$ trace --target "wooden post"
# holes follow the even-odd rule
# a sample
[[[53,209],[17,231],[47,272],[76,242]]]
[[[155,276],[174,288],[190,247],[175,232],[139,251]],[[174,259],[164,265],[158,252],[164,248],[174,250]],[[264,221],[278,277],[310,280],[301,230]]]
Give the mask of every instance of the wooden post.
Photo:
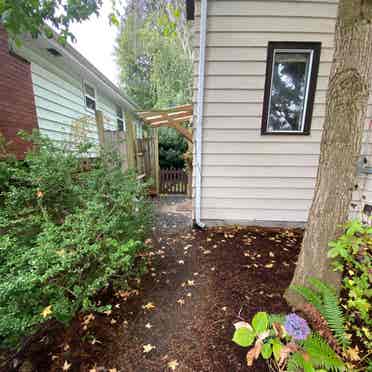
[[[128,164],[128,168],[133,169],[137,169],[137,153],[136,134],[131,113],[130,113],[126,111],[125,114],[126,123],[126,127],[127,151]]]
[[[158,133],[158,129],[156,128],[157,129],[153,129],[153,133],[154,141],[153,139],[154,147],[153,161],[154,163],[153,167],[155,176],[154,179],[155,183],[156,191],[159,195],[160,191],[160,174],[159,155],[159,148]]]
[[[105,142],[104,125],[104,121],[103,112],[99,110],[96,110],[95,114],[97,130],[98,132],[99,143],[101,150],[102,151],[105,147]]]

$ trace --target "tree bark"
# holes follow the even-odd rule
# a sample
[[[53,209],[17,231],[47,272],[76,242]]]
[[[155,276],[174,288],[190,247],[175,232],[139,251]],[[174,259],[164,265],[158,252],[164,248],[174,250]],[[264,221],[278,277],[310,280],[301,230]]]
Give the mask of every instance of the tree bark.
[[[314,276],[337,286],[339,285],[339,276],[331,269],[329,260],[327,259],[328,243],[333,240],[342,233],[342,225],[347,221],[352,199],[352,193],[357,182],[357,165],[360,155],[372,76],[372,0],[340,0],[339,5],[335,36],[335,52],[329,82],[326,104],[326,113],[321,143],[319,163],[315,190],[299,258],[294,276],[291,285],[304,285],[309,276]],[[303,301],[289,289],[285,293],[286,302],[295,307]]]

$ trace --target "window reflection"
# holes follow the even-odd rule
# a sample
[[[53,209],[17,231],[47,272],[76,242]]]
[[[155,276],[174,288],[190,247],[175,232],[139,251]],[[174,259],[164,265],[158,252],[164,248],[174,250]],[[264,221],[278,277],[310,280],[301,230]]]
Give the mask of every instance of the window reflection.
[[[303,131],[307,103],[308,87],[308,82],[311,71],[310,70],[312,55],[312,51],[281,51],[275,50],[274,54],[272,76],[270,101],[267,125],[267,130],[272,132],[279,131]]]

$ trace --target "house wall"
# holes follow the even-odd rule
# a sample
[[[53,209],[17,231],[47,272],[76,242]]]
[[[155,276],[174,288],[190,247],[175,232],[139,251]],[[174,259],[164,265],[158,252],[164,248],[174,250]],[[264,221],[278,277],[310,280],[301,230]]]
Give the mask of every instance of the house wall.
[[[228,0],[209,0],[206,60],[206,79],[202,152],[202,185],[201,218],[204,222],[218,220],[243,222],[256,220],[261,221],[286,221],[301,222],[306,221],[313,194],[320,150],[320,142],[325,112],[325,101],[334,45],[334,30],[337,12],[337,0],[299,0],[295,1],[273,0],[242,1]],[[267,49],[268,41],[310,41],[322,43],[319,72],[310,136],[261,135],[261,119],[264,94]],[[365,201],[372,200],[372,178],[361,177],[360,192],[355,193],[355,202],[359,209]],[[197,95],[200,9],[200,2],[196,1],[194,91]],[[363,153],[371,153],[371,147],[365,141]],[[372,106],[369,105],[368,116],[372,118]]]
[[[30,132],[37,127],[37,123],[31,76],[31,69],[29,63],[9,53],[8,42],[8,37],[4,29],[0,25],[0,133],[4,136],[6,140],[11,142],[9,150],[16,154],[17,158],[22,158],[30,145],[20,140],[17,134],[21,129]]]
[[[73,142],[76,137],[72,129],[80,119],[87,118],[86,131],[87,139],[94,144],[98,144],[98,134],[95,122],[94,114],[86,108],[83,84],[84,78],[74,73],[72,68],[69,74],[64,70],[70,66],[64,65],[64,62],[57,59],[61,57],[50,57],[43,51],[37,51],[24,47],[16,51],[31,62],[32,80],[34,89],[37,117],[41,133],[56,141]],[[105,119],[105,129],[116,130],[116,108],[115,103],[103,95],[98,87],[93,85],[96,90],[96,99],[97,109],[103,111]]]

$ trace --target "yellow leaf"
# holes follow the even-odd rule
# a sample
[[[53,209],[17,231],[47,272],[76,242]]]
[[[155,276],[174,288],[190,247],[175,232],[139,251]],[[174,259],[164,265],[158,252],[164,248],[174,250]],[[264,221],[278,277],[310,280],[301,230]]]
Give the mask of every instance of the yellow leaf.
[[[188,280],[187,283],[188,286],[194,286],[195,285],[194,280]]]
[[[271,262],[270,264],[266,264],[265,267],[266,268],[273,268],[273,264]]]
[[[148,345],[143,345],[144,353],[148,353],[152,351],[152,350],[156,348],[156,347],[150,344],[146,344]]]
[[[46,309],[45,307],[41,313],[41,315],[45,318],[46,318],[53,313],[52,309],[52,305],[47,306]]]
[[[71,367],[73,365],[66,360],[65,361],[62,368],[63,371],[68,371]]]
[[[176,361],[178,360],[173,360],[168,363],[168,367],[172,370],[175,371],[176,369],[179,365],[180,364]]]
[[[181,305],[181,306],[185,304],[185,301],[183,299],[179,299],[178,298],[177,303]]]
[[[156,308],[155,304],[154,304],[151,302],[147,303],[148,304],[141,306],[145,309],[148,310],[152,310]]]

